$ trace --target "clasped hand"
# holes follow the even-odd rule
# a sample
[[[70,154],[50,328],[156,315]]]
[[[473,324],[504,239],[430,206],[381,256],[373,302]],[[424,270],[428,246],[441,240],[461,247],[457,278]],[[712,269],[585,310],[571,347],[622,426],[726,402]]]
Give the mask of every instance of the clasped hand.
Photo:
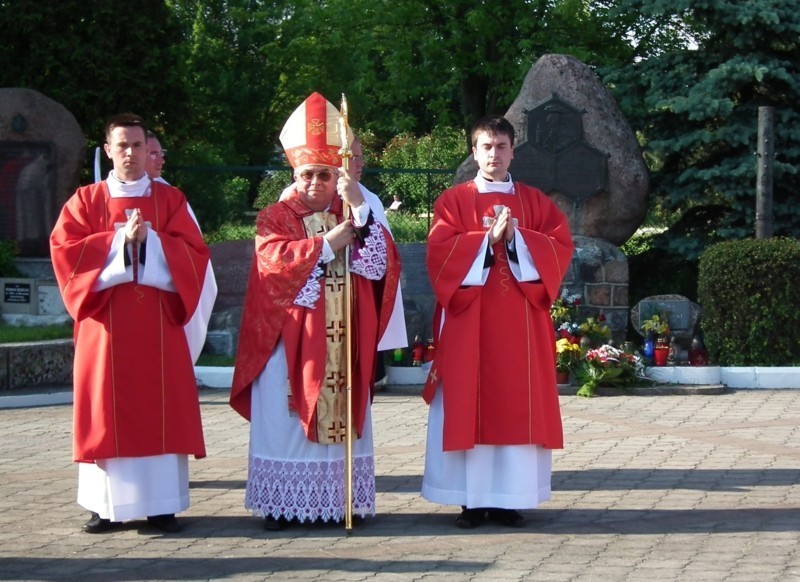
[[[147,229],[140,208],[134,208],[124,227],[125,243],[131,243],[135,241],[141,243],[145,241],[147,236]]]
[[[514,236],[514,229],[513,222],[511,218],[511,211],[509,207],[504,207],[502,211],[496,217],[489,231],[489,244],[493,245],[504,238],[506,242],[510,242]]]

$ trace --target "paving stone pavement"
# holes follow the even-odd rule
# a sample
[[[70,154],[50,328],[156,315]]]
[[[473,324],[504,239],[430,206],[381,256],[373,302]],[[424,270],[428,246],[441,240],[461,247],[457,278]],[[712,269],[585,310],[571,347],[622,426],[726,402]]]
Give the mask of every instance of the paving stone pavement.
[[[471,531],[453,527],[458,508],[436,506],[419,496],[423,459],[427,408],[415,393],[391,388],[377,395],[373,407],[379,514],[346,534],[342,526],[299,526],[275,533],[266,531],[243,507],[249,426],[227,406],[227,390],[200,390],[209,457],[190,463],[192,507],[180,517],[186,526],[182,534],[159,535],[140,522],[130,522],[112,533],[92,535],[79,531],[88,514],[75,503],[77,469],[71,462],[71,405],[0,410],[0,578],[19,580],[245,580],[405,581],[409,580],[662,581],[743,581],[800,580],[800,390],[745,390],[716,395],[598,397],[590,400],[561,396],[567,447],[554,455],[553,498],[539,509],[524,512],[528,523],[520,530],[487,524]]]

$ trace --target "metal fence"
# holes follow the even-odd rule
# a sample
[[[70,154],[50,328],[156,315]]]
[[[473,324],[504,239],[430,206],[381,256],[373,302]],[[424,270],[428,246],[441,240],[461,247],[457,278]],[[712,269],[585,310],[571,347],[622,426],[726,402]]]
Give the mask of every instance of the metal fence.
[[[225,219],[248,224],[257,209],[277,200],[281,190],[291,182],[291,169],[285,166],[169,166],[167,179],[186,192],[197,214],[208,222],[217,225],[220,221],[208,219],[220,212],[227,212]],[[400,169],[364,168],[361,182],[379,197],[383,204],[396,242],[425,242],[430,226],[433,202],[443,190],[453,184],[454,170],[428,169]],[[220,208],[226,204],[235,205],[231,198],[239,199],[236,211],[228,212]],[[392,206],[396,195],[400,205]]]

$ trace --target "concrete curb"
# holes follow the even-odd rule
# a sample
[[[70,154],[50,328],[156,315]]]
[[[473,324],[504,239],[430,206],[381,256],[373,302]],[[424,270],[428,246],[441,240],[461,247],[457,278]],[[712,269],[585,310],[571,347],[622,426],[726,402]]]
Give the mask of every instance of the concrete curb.
[[[623,396],[627,395],[642,396],[696,395],[717,395],[725,393],[727,389],[725,385],[721,384],[699,385],[688,385],[659,384],[651,386],[617,388],[613,387],[599,387],[596,391],[596,396]],[[576,396],[580,386],[559,386],[559,395],[564,396]]]
[[[56,388],[44,388],[36,390],[24,390],[14,391],[6,395],[0,396],[0,409],[22,408],[69,404],[73,403],[73,393],[71,387],[58,387]]]

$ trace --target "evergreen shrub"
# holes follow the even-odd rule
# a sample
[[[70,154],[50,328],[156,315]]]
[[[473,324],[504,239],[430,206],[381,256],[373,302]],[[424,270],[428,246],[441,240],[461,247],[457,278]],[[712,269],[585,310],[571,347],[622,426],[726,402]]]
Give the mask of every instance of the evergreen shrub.
[[[708,248],[699,260],[698,300],[703,310],[702,325],[706,345],[712,360],[721,366],[783,366],[800,365],[800,344],[797,340],[797,330],[800,326],[800,240],[785,238],[774,238],[762,240],[742,240],[719,243]]]
[[[21,274],[15,263],[15,259],[18,253],[17,245],[14,241],[0,240],[0,277],[19,277]]]

